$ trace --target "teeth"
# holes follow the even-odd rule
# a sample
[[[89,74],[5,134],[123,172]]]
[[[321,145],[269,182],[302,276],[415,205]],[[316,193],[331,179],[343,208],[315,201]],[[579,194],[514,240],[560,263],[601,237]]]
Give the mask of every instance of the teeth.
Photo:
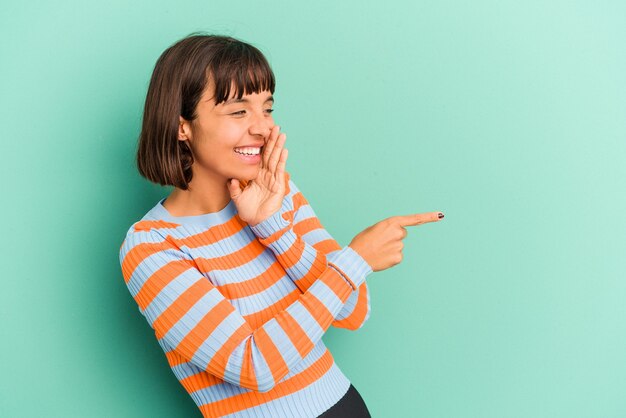
[[[260,148],[256,147],[244,147],[242,148],[235,148],[235,152],[242,154],[249,155],[256,155],[260,153]]]

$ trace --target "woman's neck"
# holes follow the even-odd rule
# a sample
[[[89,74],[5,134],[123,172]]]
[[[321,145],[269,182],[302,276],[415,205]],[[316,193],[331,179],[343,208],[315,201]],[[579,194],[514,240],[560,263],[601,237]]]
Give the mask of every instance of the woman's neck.
[[[194,179],[189,183],[189,187],[186,191],[179,188],[174,189],[162,204],[172,216],[193,216],[211,213],[218,212],[228,205],[231,199],[225,180],[219,182],[204,178],[200,177]]]

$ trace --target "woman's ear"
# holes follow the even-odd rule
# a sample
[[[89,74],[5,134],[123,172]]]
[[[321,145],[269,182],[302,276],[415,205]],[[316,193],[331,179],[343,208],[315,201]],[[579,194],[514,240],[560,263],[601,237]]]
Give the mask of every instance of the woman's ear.
[[[191,129],[190,122],[186,120],[181,116],[179,116],[178,136],[178,140],[184,141],[186,140],[190,140],[191,138]]]

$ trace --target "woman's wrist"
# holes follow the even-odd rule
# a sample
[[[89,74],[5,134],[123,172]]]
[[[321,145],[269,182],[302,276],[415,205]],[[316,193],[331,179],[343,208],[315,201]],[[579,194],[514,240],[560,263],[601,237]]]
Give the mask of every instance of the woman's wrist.
[[[248,224],[257,237],[262,238],[266,238],[274,234],[279,231],[280,231],[291,225],[291,220],[287,220],[281,215],[284,213],[279,210],[267,218],[253,225]]]

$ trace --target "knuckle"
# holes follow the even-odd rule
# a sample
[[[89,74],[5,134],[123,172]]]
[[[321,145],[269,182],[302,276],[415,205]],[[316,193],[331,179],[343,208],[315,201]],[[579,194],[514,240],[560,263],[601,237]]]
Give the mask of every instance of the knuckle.
[[[393,223],[393,222],[392,218],[386,218],[379,223],[387,227],[392,225]]]

